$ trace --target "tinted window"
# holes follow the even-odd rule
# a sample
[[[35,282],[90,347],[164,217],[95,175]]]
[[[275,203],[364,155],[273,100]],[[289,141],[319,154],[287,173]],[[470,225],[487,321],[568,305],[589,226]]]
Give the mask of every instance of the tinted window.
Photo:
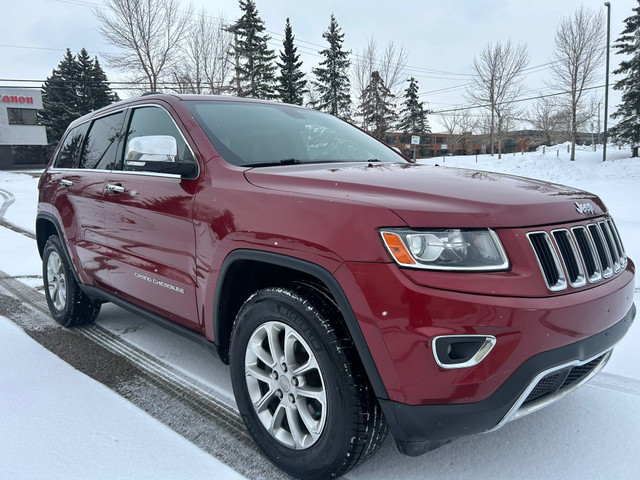
[[[360,130],[333,116],[312,110],[294,107],[282,104],[265,104],[216,101],[198,102],[184,102],[200,124],[216,149],[224,159],[231,163],[244,166],[276,164],[291,162],[310,163],[378,160],[385,162],[404,162],[403,158],[386,146]]]
[[[79,153],[85,133],[89,125],[88,122],[71,129],[65,138],[58,151],[54,164],[54,168],[77,168],[79,161]]]
[[[158,107],[142,107],[134,110],[129,125],[124,152],[128,151],[129,142],[134,138],[144,136],[170,136],[176,139],[178,150],[178,161],[185,162],[194,162],[195,160],[190,149],[172,118],[166,111]],[[124,170],[128,169],[125,165]]]
[[[80,168],[99,169],[113,169],[116,161],[116,152],[121,133],[124,116],[123,111],[118,113],[97,119],[93,122],[85,140],[80,163]]]
[[[36,110],[34,109],[7,108],[8,118],[10,125],[37,125],[37,119]]]

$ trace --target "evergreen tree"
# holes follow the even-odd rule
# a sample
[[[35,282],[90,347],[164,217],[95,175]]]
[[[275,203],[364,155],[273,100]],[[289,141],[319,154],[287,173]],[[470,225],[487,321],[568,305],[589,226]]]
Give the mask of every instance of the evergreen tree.
[[[371,80],[367,87],[363,90],[362,96],[361,109],[365,129],[378,139],[382,139],[389,129],[394,120],[395,114],[392,108],[391,103],[393,96],[390,91],[385,85],[378,71],[373,71],[371,75]]]
[[[423,102],[420,102],[418,96],[418,86],[417,81],[413,76],[409,80],[409,86],[405,89],[403,107],[401,111],[401,117],[399,125],[399,129],[404,133],[410,135],[423,135],[431,133],[426,116],[428,112],[425,110]]]
[[[68,48],[58,67],[52,71],[52,75],[45,80],[42,91],[43,105],[41,116],[47,128],[47,134],[50,145],[55,146],[61,138],[69,124],[75,119],[92,111],[108,105],[118,100],[118,95],[111,91],[107,78],[97,59],[91,60],[87,51],[84,48],[74,57]]]
[[[306,83],[304,79],[304,74],[300,69],[303,62],[299,60],[300,55],[296,53],[297,49],[293,43],[294,37],[290,23],[289,18],[287,18],[285,28],[285,37],[283,41],[283,45],[284,51],[280,51],[280,57],[281,63],[276,61],[281,73],[278,79],[279,85],[278,89],[281,101],[302,106]]]
[[[344,119],[349,119],[351,102],[349,90],[350,84],[348,74],[350,63],[348,56],[350,52],[342,50],[344,36],[333,14],[328,29],[322,36],[328,41],[329,47],[319,52],[324,58],[317,68],[313,68],[313,72],[316,77],[317,81],[313,82],[318,94],[317,108]]]
[[[78,85],[77,62],[68,48],[63,58],[56,69],[52,70],[52,75],[45,80],[42,91],[43,109],[40,113],[47,130],[48,143],[55,146],[61,138],[69,124],[78,117],[82,115],[78,107],[76,93]]]
[[[401,132],[405,135],[405,142],[408,143],[412,135],[417,135],[421,137],[421,143],[420,154],[424,148],[431,133],[426,116],[428,112],[424,107],[423,102],[420,102],[418,96],[418,86],[417,81],[413,76],[408,80],[409,84],[404,93],[403,107],[401,111],[401,118],[398,127]]]
[[[92,110],[91,106],[93,103],[91,88],[92,90],[92,77],[93,63],[86,49],[82,48],[76,55],[76,65],[77,85],[76,94],[78,111],[83,112],[89,112]]]
[[[234,35],[234,52],[236,59],[235,77],[233,81],[232,87],[238,96],[266,99],[274,99],[277,95],[275,84],[275,66],[273,62],[276,57],[274,51],[268,48],[267,43],[271,38],[263,33],[265,29],[264,23],[259,16],[255,3],[251,0],[239,0],[240,9],[245,13],[229,29]]]
[[[628,17],[625,21],[626,26],[614,46],[616,53],[630,56],[629,60],[621,61],[618,69],[612,73],[617,74],[625,74],[627,75],[615,84],[614,89],[623,91],[622,102],[612,117],[621,119],[617,125],[609,130],[610,134],[618,140],[633,144],[633,157],[638,157],[638,147],[640,143],[640,0],[639,5],[633,9],[635,15]]]
[[[98,57],[94,57],[90,78],[92,103],[89,109],[94,110],[118,101],[120,100],[118,95],[111,90],[108,79],[97,58]]]

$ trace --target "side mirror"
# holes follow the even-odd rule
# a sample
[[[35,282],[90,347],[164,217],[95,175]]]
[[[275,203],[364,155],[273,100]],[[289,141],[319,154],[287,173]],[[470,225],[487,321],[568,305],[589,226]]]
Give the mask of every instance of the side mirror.
[[[186,177],[194,174],[196,170],[196,165],[195,160],[186,162],[182,161],[178,158],[178,148],[176,138],[166,135],[152,135],[136,137],[129,140],[126,147],[124,166],[124,170],[147,172],[177,174]]]

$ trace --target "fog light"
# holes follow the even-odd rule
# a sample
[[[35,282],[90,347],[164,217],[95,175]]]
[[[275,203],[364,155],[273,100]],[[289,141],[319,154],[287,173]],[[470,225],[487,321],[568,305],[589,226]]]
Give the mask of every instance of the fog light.
[[[434,338],[432,342],[432,348],[435,360],[439,367],[446,369],[456,369],[472,367],[480,363],[490,352],[496,344],[496,337],[489,335],[452,335],[450,336],[439,336]]]

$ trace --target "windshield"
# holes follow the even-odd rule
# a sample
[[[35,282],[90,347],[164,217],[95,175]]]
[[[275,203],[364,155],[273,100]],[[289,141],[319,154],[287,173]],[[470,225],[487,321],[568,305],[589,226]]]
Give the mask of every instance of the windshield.
[[[185,104],[222,157],[230,163],[241,166],[259,166],[302,163],[347,162],[360,161],[405,162],[404,158],[388,147],[351,125],[333,116],[316,111],[280,104],[269,104],[216,101],[187,101]]]

